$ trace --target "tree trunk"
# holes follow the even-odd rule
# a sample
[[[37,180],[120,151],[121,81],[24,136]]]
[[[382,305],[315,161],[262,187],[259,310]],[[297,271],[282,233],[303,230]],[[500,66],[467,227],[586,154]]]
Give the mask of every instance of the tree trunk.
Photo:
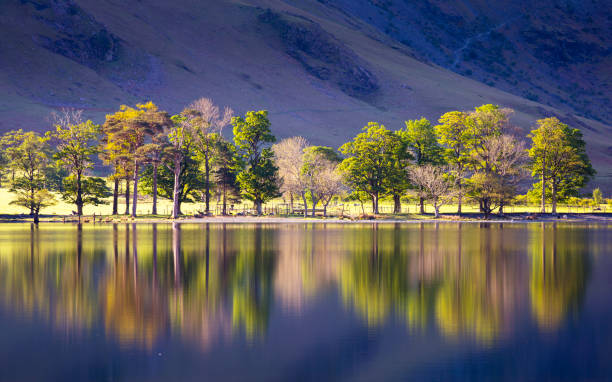
[[[421,215],[425,214],[424,203],[424,197],[420,197],[419,200],[420,209],[420,213]]]
[[[484,213],[485,220],[489,220],[491,210],[490,212],[489,200],[483,200],[481,204],[482,204],[482,208]]]
[[[34,224],[38,224],[39,222],[39,209],[36,209],[35,207],[34,211],[34,215],[33,220]]]
[[[153,171],[152,198],[153,196],[152,205],[152,215],[157,215],[157,192],[158,184],[157,186],[158,178],[158,164],[154,162],[153,167]]]
[[[113,197],[112,214],[117,216],[118,212],[118,200],[119,184],[119,180],[120,179],[116,178],[114,180]]]
[[[397,194],[395,194],[394,196],[393,194],[394,204],[394,209],[393,213],[396,214],[400,214],[401,212],[401,195]]]
[[[30,200],[33,202],[35,198],[35,192],[34,188],[31,188],[30,191]],[[34,216],[34,211],[35,209],[33,204],[31,204],[29,208],[29,216]]]
[[[227,187],[225,186],[223,187],[222,204],[222,214],[223,216],[227,215]]]
[[[125,211],[125,215],[129,215],[129,209],[130,201],[129,203],[130,193],[130,180],[126,178],[125,200],[125,205],[126,203]]]
[[[434,200],[434,217],[435,219],[439,218],[440,214],[439,213],[439,205],[436,200],[435,202]]]
[[[308,208],[307,204],[307,200],[304,192],[302,192],[301,195],[303,200],[304,206],[304,217],[307,217]]]
[[[373,212],[375,215],[379,214],[379,207],[378,205],[379,199],[377,192],[376,194],[372,196]]]
[[[77,173],[77,185],[76,194],[77,192],[76,198],[77,212],[78,216],[82,216],[83,214],[83,207],[82,190],[82,186],[81,175],[80,171],[78,172]]]
[[[542,180],[541,199],[541,213],[546,213],[546,180],[544,170],[544,165],[543,163],[542,176]]]
[[[323,204],[323,217],[327,217],[327,208],[331,200],[331,197],[327,202]]]
[[[206,215],[209,215],[210,211],[210,167],[208,155],[205,155],[205,159],[204,163],[205,167],[205,211]]]
[[[458,189],[459,189],[458,202],[457,214],[461,215],[462,213],[462,197],[461,184],[459,184]]]
[[[313,202],[311,210],[311,216],[314,217],[315,217],[316,211],[316,206],[319,200],[318,200],[314,198],[313,199],[312,203]]]
[[[556,214],[557,212],[557,184],[554,180],[550,183],[552,183],[552,214]]]
[[[263,215],[262,214],[262,202],[258,200],[257,200],[254,202],[257,216]]]
[[[291,214],[294,214],[294,197],[292,192],[289,193],[290,197],[290,208]]]
[[[172,219],[177,219],[180,214],[180,176],[181,168],[180,161],[175,160],[174,173],[173,201]]]
[[[503,211],[504,207],[504,203],[505,202],[501,201],[499,207],[499,214],[502,215],[505,213]]]
[[[138,190],[137,191],[138,183],[138,166],[135,162],[134,166],[133,179],[133,186],[132,207],[132,217],[136,217],[137,202]]]

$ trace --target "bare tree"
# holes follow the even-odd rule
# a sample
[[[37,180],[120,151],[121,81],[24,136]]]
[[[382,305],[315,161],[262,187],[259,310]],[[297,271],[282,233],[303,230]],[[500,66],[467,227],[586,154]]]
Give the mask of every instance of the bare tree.
[[[277,165],[279,169],[279,177],[282,182],[280,189],[283,194],[288,194],[292,213],[294,209],[294,195],[301,195],[304,205],[305,217],[307,212],[306,185],[302,170],[304,163],[304,149],[309,146],[306,139],[300,136],[295,137],[287,138],[272,146],[275,156]]]
[[[497,136],[490,136],[483,139],[478,152],[474,152],[474,161],[487,164],[476,169],[470,181],[470,196],[479,203],[480,207],[486,218],[498,207],[503,214],[503,206],[516,195],[519,183],[525,175],[525,166],[527,159],[527,154],[524,144],[511,135],[504,134]]]
[[[191,115],[190,122],[193,127],[195,148],[202,161],[204,167],[205,185],[204,200],[205,198],[205,210],[206,214],[210,213],[211,177],[215,145],[215,141],[220,138],[223,128],[230,124],[232,118],[234,113],[231,108],[225,107],[223,111],[208,98],[201,98],[189,104],[183,113],[187,115]]]
[[[336,193],[341,187],[342,178],[336,173],[338,165],[341,161],[337,152],[332,147],[318,146],[311,146],[305,149],[304,162],[301,173],[305,183],[305,188],[308,192],[312,200],[312,215],[314,218],[316,205],[320,202],[324,203],[325,214],[327,205]]]
[[[83,117],[83,109],[67,108],[62,108],[57,112],[52,112],[51,115],[52,123],[54,126],[58,126],[64,129],[68,129],[69,126],[77,125],[84,122]]]
[[[528,176],[526,166],[528,158],[528,154],[525,143],[510,135],[503,135],[489,138],[484,142],[494,167],[493,171],[497,174],[498,188],[498,199],[499,213],[503,215],[503,208],[517,193],[520,182]]]
[[[434,205],[435,214],[435,218],[439,218],[439,211],[440,207],[452,201],[456,193],[453,186],[454,182],[448,175],[448,167],[444,166],[436,166],[428,164],[426,165],[413,167],[410,171],[410,178],[413,183],[419,187],[420,196],[429,201]]]
[[[338,168],[338,164],[328,160],[321,164],[320,170],[318,173],[318,179],[316,183],[316,191],[323,206],[323,216],[327,217],[327,208],[333,197],[343,192],[345,188],[342,175]]]

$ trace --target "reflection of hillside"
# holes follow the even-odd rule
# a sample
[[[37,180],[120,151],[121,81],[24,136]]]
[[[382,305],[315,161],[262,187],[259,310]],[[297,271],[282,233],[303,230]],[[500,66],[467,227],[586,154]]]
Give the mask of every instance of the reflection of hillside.
[[[344,304],[371,326],[383,325],[391,319],[403,320],[410,330],[420,331],[436,327],[447,338],[466,336],[485,344],[512,331],[521,312],[530,311],[541,328],[554,329],[580,305],[589,273],[587,237],[578,237],[567,227],[560,235],[556,226],[485,225],[423,224],[416,226],[384,225],[298,225],[276,226],[192,225],[158,225],[47,226],[39,229],[27,226],[11,226],[0,231],[0,298],[9,309],[30,316],[35,314],[45,317],[64,333],[100,326],[108,335],[124,344],[151,347],[164,336],[175,335],[206,348],[215,342],[238,336],[249,340],[265,336],[275,300],[286,311],[303,313],[316,298],[337,288]]]

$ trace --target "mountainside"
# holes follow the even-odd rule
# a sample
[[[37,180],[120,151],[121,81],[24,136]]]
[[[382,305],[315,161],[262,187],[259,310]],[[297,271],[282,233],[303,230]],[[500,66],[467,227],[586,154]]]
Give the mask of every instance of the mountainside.
[[[516,109],[513,122],[527,131],[538,118],[554,115],[583,131],[598,175],[597,182],[612,192],[612,130],[610,126],[612,0],[526,2],[522,1],[362,0],[179,0],[171,2],[160,0],[121,1],[111,0],[3,0],[0,5],[0,129],[47,129],[49,111],[64,106],[83,108],[97,123],[123,103],[131,104],[150,99],[173,113],[197,97],[208,96],[221,105],[230,105],[239,113],[253,109],[268,109],[277,136],[304,135],[314,143],[338,146],[371,120],[379,121],[391,128],[400,128],[404,120],[424,116],[434,120],[448,110],[469,109],[484,103],[494,103]]]
[[[412,49],[418,57],[490,85],[529,99],[605,122],[610,120],[612,111],[609,107],[612,97],[612,0],[551,0],[547,1],[503,0],[493,2],[480,0],[447,1],[443,0],[382,1],[324,0],[323,2],[369,23],[384,33]]]

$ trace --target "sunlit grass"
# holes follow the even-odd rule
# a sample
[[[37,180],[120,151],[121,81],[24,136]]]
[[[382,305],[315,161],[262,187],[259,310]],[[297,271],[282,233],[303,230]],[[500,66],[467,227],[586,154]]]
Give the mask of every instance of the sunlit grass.
[[[409,220],[429,219],[434,211],[431,205],[425,205],[425,215],[421,215],[418,203],[402,203],[402,214],[393,214],[393,202],[384,200],[379,203],[379,217],[396,218]],[[150,197],[143,196],[138,200],[137,211],[138,216],[145,219],[168,218],[172,209],[172,201],[162,198],[158,198],[158,215],[151,215],[152,201]],[[328,216],[356,216],[372,214],[372,209],[369,203],[364,204],[363,209],[359,203],[351,202],[339,202],[328,206]],[[14,199],[14,194],[4,188],[0,188],[0,215],[19,215],[28,213],[27,209],[9,203]],[[64,201],[56,194],[57,204],[42,210],[41,215],[70,216],[77,207]],[[301,214],[290,214],[290,205],[281,199],[276,199],[264,205],[264,213],[284,216],[301,217]],[[602,204],[599,210],[589,207],[558,205],[557,210],[559,214],[570,213],[599,213],[612,211],[608,205]],[[107,205],[94,206],[88,205],[84,207],[84,215],[108,216],[113,212],[110,198]],[[511,205],[504,208],[505,213],[540,213],[540,207],[536,205]],[[233,210],[228,205],[228,209],[233,215],[252,213],[253,204],[248,201],[233,205]],[[204,210],[204,203],[183,203],[181,208],[184,215],[194,215]],[[465,214],[479,214],[478,205],[464,204],[461,211]],[[439,210],[443,214],[457,214],[457,205],[445,205]],[[212,214],[220,214],[221,206],[214,199],[211,205]],[[118,207],[119,214],[123,215],[125,211],[124,197],[120,197]],[[320,218],[322,214],[322,206],[317,206],[317,217]],[[296,203],[294,208],[299,209],[303,207]],[[546,210],[550,213],[550,205]]]

